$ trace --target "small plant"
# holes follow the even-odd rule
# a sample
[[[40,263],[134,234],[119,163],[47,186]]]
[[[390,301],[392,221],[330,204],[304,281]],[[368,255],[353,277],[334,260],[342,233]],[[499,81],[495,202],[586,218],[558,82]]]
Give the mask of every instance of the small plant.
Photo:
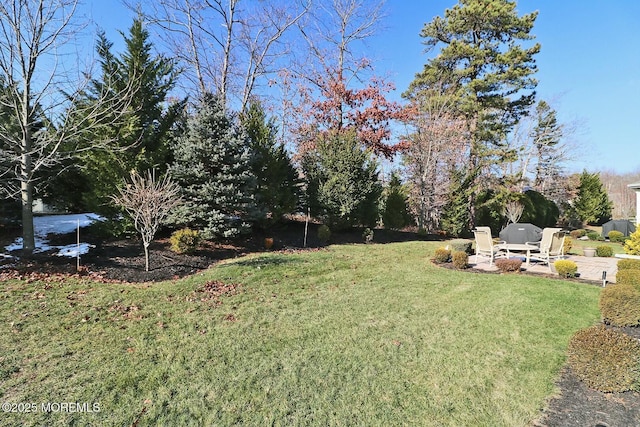
[[[468,240],[464,239],[454,239],[450,241],[450,244],[453,252],[458,251],[464,252],[468,254],[472,253],[472,242]]]
[[[599,302],[599,306],[604,322],[611,325],[620,327],[633,326],[640,326],[640,290],[629,284],[616,283],[618,284],[607,286],[601,293]]]
[[[608,233],[608,237],[611,242],[616,242],[620,243],[624,242],[626,238],[625,239],[624,233],[621,232],[616,230],[613,230]]]
[[[634,286],[640,290],[640,270],[624,269],[626,270],[619,270],[616,274],[616,284],[626,284]]]
[[[372,243],[374,239],[374,231],[369,228],[365,228],[364,232],[363,232],[362,236],[366,244],[371,243]]]
[[[627,254],[634,255],[640,255],[640,227],[638,227],[635,232],[633,232],[625,242],[624,249]]]
[[[573,241],[571,237],[567,236],[566,235],[564,240],[563,247],[563,252],[564,254],[568,254],[572,248],[573,245]]]
[[[604,245],[600,245],[596,247],[596,255],[599,257],[609,257],[613,256],[613,250],[610,246]]]
[[[434,255],[433,261],[437,264],[441,264],[450,262],[451,258],[451,252],[448,248],[440,247],[435,250]]]
[[[201,241],[201,235],[197,230],[193,230],[189,228],[185,228],[173,232],[170,238],[171,250],[179,254],[191,254],[196,251]]]
[[[457,269],[464,269],[468,268],[468,264],[469,256],[467,252],[461,251],[453,251],[451,257],[453,266]]]
[[[577,273],[577,265],[575,262],[568,260],[558,260],[554,262],[554,266],[558,274],[562,277],[567,278],[576,277]]]
[[[593,231],[588,231],[586,234],[589,239],[589,240],[596,241],[601,241],[605,239],[597,232]]]
[[[519,272],[522,264],[522,260],[514,258],[512,259],[499,259],[495,261],[496,267],[502,272]]]
[[[590,387],[603,392],[621,392],[638,389],[638,370],[640,366],[640,343],[635,339],[623,333],[607,329],[604,325],[598,325],[578,331],[570,340],[568,350],[568,361],[574,373]]]
[[[329,242],[329,241],[331,237],[331,231],[329,227],[324,224],[319,227],[318,232],[318,237],[321,242],[325,243]]]
[[[622,259],[618,261],[617,265],[618,271],[623,270],[640,270],[640,260],[634,259]]]
[[[570,232],[570,236],[575,239],[578,239],[586,235],[586,230],[582,229],[576,229],[578,230],[573,230]]]

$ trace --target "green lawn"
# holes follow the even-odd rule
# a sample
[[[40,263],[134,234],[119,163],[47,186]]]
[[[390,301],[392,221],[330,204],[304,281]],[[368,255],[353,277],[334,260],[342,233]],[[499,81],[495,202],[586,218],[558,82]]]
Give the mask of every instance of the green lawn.
[[[433,267],[428,259],[438,244],[423,241],[397,244],[336,246],[319,252],[283,255],[276,253],[237,259],[185,280],[149,285],[130,285],[64,281],[53,283],[11,281],[3,284],[0,293],[0,402],[36,402],[38,411],[30,414],[0,413],[1,425],[196,425],[317,425],[524,426],[538,416],[547,399],[555,393],[554,383],[563,364],[567,342],[574,331],[599,321],[598,303],[599,287],[522,275],[473,274]],[[241,284],[239,294],[221,297],[219,306],[195,290],[210,280]],[[97,402],[99,413],[42,413],[41,402]]]

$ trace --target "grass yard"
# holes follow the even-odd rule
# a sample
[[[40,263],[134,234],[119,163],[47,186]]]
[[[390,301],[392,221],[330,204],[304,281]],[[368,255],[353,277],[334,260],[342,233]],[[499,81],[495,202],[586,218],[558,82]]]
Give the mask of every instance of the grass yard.
[[[147,285],[93,283],[88,281],[12,281],[2,284],[0,299],[0,402],[37,403],[36,413],[0,413],[0,425],[277,425],[317,425],[524,426],[538,416],[547,399],[555,393],[554,382],[564,362],[567,343],[574,331],[599,321],[598,301],[599,287],[521,275],[474,274],[437,268],[428,260],[439,243],[413,242],[391,244],[334,246],[327,250],[298,254],[265,254],[236,259],[184,280]],[[43,413],[40,404],[48,402],[86,402],[99,404],[99,413]],[[240,285],[235,293],[219,296],[195,290],[214,280]]]

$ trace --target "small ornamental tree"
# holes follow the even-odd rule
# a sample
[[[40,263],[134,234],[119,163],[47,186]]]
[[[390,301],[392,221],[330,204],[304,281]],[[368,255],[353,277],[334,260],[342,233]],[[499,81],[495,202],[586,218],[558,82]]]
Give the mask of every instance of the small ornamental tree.
[[[625,240],[624,249],[627,254],[634,255],[640,255],[640,227],[638,227],[635,232],[630,235],[629,239]]]
[[[246,133],[227,113],[219,98],[211,94],[207,94],[201,100],[194,115],[188,118],[185,132],[176,138],[173,147],[175,161],[170,168],[170,173],[182,189],[182,196],[185,202],[179,206],[171,216],[172,222],[180,226],[189,226],[201,230],[204,239],[223,238],[230,238],[249,231],[252,224],[264,217],[264,213],[257,208],[254,197],[256,181],[251,169],[252,154]]]
[[[385,205],[382,213],[382,217],[385,228],[396,229],[400,229],[406,226],[411,220],[408,210],[408,197],[407,192],[401,182],[398,174],[394,172],[385,190]]]
[[[124,187],[119,189],[119,194],[112,197],[113,201],[124,208],[134,221],[135,229],[141,234],[145,253],[145,271],[149,271],[149,246],[159,228],[164,222],[173,208],[180,204],[180,188],[166,174],[161,180],[156,180],[155,174],[149,171],[144,178],[135,171],[131,171],[131,182],[126,183]]]
[[[610,219],[613,205],[604,189],[598,173],[589,173],[585,170],[580,176],[580,182],[577,196],[573,204],[573,208],[579,218],[586,223],[600,225]]]

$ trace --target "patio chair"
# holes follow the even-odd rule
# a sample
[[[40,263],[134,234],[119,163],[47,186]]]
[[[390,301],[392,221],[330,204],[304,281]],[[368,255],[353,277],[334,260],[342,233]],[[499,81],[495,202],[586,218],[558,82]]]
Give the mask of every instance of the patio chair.
[[[538,246],[539,250],[531,250],[531,259],[540,261],[546,263],[551,271],[551,261],[557,259],[562,259],[564,256],[564,245],[565,235],[560,228],[552,228],[548,227],[543,229],[542,234],[542,239],[538,242],[528,242],[526,244]]]
[[[475,257],[476,255],[475,263],[478,264],[478,255],[488,256],[490,260],[490,266],[491,266],[496,256],[502,254],[507,255],[501,245],[506,242],[502,242],[494,243],[491,233],[490,227],[482,227],[477,227],[473,232],[475,237]]]

